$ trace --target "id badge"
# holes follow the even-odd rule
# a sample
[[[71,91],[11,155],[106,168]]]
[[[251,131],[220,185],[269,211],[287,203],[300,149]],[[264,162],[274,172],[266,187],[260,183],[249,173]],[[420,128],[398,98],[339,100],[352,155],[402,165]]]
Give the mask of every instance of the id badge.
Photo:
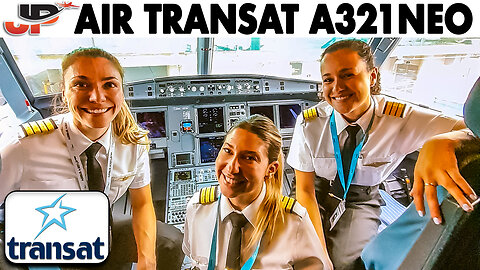
[[[330,226],[329,231],[331,231],[334,227],[345,211],[346,209],[345,202],[346,201],[342,199],[339,203],[335,210],[331,216],[329,220],[330,222]]]

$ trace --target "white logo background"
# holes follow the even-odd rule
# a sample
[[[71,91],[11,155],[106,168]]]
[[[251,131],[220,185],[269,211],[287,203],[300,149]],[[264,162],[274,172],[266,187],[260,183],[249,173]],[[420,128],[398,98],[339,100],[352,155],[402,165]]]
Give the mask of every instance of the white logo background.
[[[68,242],[74,242],[72,249],[76,250],[81,242],[88,242],[91,244],[100,236],[100,241],[104,242],[104,246],[100,246],[100,254],[105,257],[100,260],[92,256],[92,260],[84,260],[76,258],[72,260],[57,260],[54,254],[52,260],[34,260],[28,257],[28,248],[25,260],[10,258],[7,245],[5,251],[7,258],[13,262],[26,263],[97,263],[102,261],[107,258],[109,247],[109,204],[108,199],[102,192],[35,192],[17,191],[9,194],[5,201],[5,246],[15,236],[15,242],[58,242],[62,244]],[[58,203],[65,207],[73,208],[76,210],[64,215],[64,218],[66,230],[56,224],[52,224],[39,235],[42,229],[52,218],[48,218],[43,225],[45,215],[35,209],[40,207],[49,206],[62,195],[64,195]],[[62,213],[66,210],[56,209],[49,209],[47,208],[43,210],[49,214]],[[56,216],[61,224],[62,221],[57,214]],[[20,254],[17,247],[16,255]],[[67,255],[64,251],[62,254]]]

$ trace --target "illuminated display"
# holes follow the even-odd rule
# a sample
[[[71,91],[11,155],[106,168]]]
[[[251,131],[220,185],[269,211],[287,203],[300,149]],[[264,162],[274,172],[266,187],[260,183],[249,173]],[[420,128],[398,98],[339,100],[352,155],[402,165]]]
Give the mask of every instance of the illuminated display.
[[[223,144],[223,137],[219,136],[221,137],[214,137],[200,138],[200,157],[201,163],[210,163],[215,162],[215,160]]]
[[[191,155],[188,153],[184,153],[186,154],[177,154],[175,155],[176,165],[187,165],[192,164]]]
[[[273,106],[271,105],[267,106],[260,106],[250,107],[250,115],[251,115],[257,114],[265,116],[269,118],[274,122],[275,122],[274,117],[274,113]]]
[[[158,112],[139,112],[136,114],[138,123],[142,128],[149,130],[149,138],[166,138],[165,111],[160,111]]]
[[[186,121],[182,121],[181,126],[181,131],[185,133],[188,132],[193,132],[192,125],[193,127],[192,121],[190,120]]]
[[[295,126],[297,116],[301,113],[301,108],[299,104],[290,104],[288,105],[279,105],[280,126],[281,129],[288,128],[294,128]]]
[[[197,108],[198,117],[198,121],[199,133],[205,133],[224,132],[224,107],[211,107],[207,108]]]
[[[187,180],[191,180],[192,178],[192,172],[190,171],[178,171],[174,173],[174,181],[183,180],[183,181]]]

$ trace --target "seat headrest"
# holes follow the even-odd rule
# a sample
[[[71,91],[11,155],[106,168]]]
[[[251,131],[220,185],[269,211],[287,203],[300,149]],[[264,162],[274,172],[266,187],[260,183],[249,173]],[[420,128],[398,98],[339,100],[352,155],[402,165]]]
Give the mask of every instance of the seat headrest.
[[[464,116],[465,122],[468,128],[472,130],[477,137],[480,137],[480,77],[474,85],[464,105]]]

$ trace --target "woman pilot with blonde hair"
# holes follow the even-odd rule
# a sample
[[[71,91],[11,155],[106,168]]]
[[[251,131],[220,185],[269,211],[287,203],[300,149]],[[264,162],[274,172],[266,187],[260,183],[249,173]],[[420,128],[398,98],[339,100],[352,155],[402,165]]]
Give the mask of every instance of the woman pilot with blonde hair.
[[[306,211],[299,203],[290,198],[281,196],[282,174],[282,165],[281,136],[272,121],[264,116],[255,115],[236,124],[227,134],[215,163],[217,180],[220,186],[205,188],[195,194],[189,202],[187,208],[183,249],[186,255],[191,258],[195,269],[330,269],[328,258],[321,245]]]
[[[112,251],[107,261],[107,267],[114,268],[112,264],[118,259],[128,261],[132,257],[130,262],[138,260],[137,269],[155,269],[156,261],[155,251],[156,231],[157,224],[151,196],[147,132],[137,125],[124,99],[123,90],[124,72],[119,62],[113,55],[99,48],[82,48],[73,51],[65,56],[62,62],[63,99],[68,107],[68,113],[62,114],[44,120],[22,124],[18,139],[0,151],[2,166],[0,174],[0,203],[4,201],[7,194],[14,190],[96,190],[106,193],[112,205],[129,189],[133,215],[132,223],[137,251],[133,242],[126,247],[122,246],[125,237],[116,242],[115,225],[113,229]],[[172,238],[170,242],[175,242],[175,237],[180,238],[181,233],[172,229],[166,238]],[[181,252],[178,244],[178,253],[179,257]],[[158,224],[163,227],[168,225]]]

